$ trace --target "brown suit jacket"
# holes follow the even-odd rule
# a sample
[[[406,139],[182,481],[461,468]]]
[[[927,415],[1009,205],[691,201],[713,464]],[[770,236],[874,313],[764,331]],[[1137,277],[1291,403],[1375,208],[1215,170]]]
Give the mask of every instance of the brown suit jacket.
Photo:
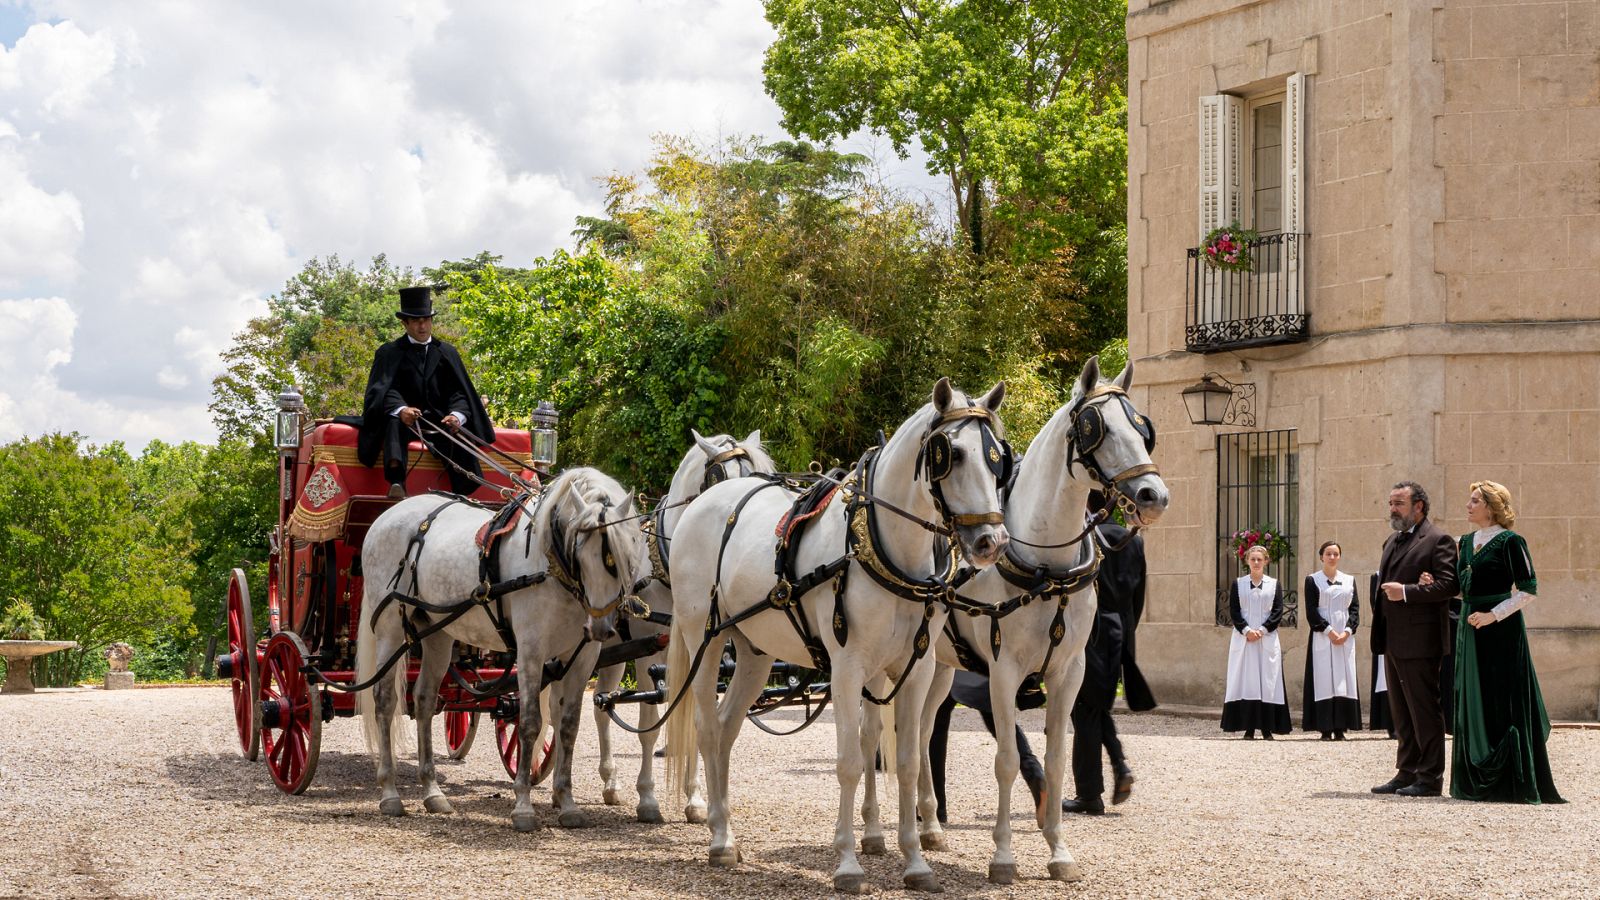
[[[1457,594],[1457,543],[1430,521],[1423,520],[1409,537],[1403,532],[1392,533],[1385,542],[1378,574],[1379,583],[1399,582],[1405,585],[1405,602],[1384,600],[1383,612],[1386,628],[1386,654],[1397,659],[1438,659],[1448,654],[1448,601]],[[1424,572],[1431,573],[1434,582],[1426,587],[1417,582]]]

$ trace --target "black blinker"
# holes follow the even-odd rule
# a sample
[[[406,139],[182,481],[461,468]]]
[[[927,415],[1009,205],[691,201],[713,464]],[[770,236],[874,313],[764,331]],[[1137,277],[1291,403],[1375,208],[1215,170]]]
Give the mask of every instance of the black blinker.
[[[930,481],[937,482],[942,481],[950,475],[953,467],[953,457],[951,441],[945,433],[936,431],[929,436],[924,451],[924,459]]]

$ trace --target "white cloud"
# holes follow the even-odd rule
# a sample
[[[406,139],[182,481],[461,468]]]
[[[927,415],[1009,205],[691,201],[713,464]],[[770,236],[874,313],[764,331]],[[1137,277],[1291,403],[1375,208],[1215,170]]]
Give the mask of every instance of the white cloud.
[[[0,440],[53,428],[83,431],[98,440],[209,439],[208,388],[231,336],[311,257],[335,254],[356,262],[384,252],[393,262],[418,268],[488,250],[518,264],[570,244],[574,216],[601,210],[600,176],[645,166],[654,134],[779,136],[778,110],[761,89],[760,59],[772,35],[758,4],[747,0],[597,0],[568,4],[369,0],[330,4],[300,0],[271,4],[36,0],[24,4],[34,23],[0,57],[0,303],[20,303],[43,334],[9,338],[34,368],[7,360],[0,378]],[[916,167],[889,161],[909,187],[938,190]]]

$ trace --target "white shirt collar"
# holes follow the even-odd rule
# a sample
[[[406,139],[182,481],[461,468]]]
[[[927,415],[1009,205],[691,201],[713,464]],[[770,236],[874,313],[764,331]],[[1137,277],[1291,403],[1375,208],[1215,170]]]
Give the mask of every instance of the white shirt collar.
[[[1498,524],[1492,524],[1489,526],[1476,530],[1474,534],[1474,545],[1481,545],[1485,543],[1496,535],[1506,530]]]
[[[426,346],[434,341],[430,335],[429,341],[417,341],[408,334],[407,333],[406,337],[410,344],[415,345]]]

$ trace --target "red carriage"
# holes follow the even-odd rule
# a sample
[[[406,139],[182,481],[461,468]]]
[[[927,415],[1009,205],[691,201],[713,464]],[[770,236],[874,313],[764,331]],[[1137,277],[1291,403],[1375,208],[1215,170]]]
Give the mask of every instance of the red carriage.
[[[342,417],[302,427],[304,405],[298,392],[280,394],[276,437],[280,485],[267,582],[267,628],[258,641],[246,577],[241,569],[233,570],[227,601],[228,653],[217,659],[219,676],[231,679],[234,714],[242,754],[254,761],[262,749],[274,783],[286,793],[299,794],[312,782],[318,761],[322,726],[334,718],[355,716],[355,694],[337,689],[355,684],[355,644],[362,596],[361,545],[370,524],[392,504],[381,469],[362,466],[355,456],[359,419]],[[499,752],[508,772],[514,775],[518,760],[515,694],[484,688],[514,682],[509,672],[511,654],[487,654],[463,647],[439,694],[449,755],[459,760],[469,750],[484,712],[494,719]],[[487,506],[501,506],[514,478],[536,486],[554,460],[556,413],[542,403],[532,431],[497,428],[495,442],[485,451],[504,471],[485,466],[486,482],[471,498]],[[417,442],[410,444],[407,495],[451,488],[443,463]],[[533,769],[536,782],[548,774],[552,756],[547,740]],[[408,685],[417,679],[418,663],[410,660]]]

